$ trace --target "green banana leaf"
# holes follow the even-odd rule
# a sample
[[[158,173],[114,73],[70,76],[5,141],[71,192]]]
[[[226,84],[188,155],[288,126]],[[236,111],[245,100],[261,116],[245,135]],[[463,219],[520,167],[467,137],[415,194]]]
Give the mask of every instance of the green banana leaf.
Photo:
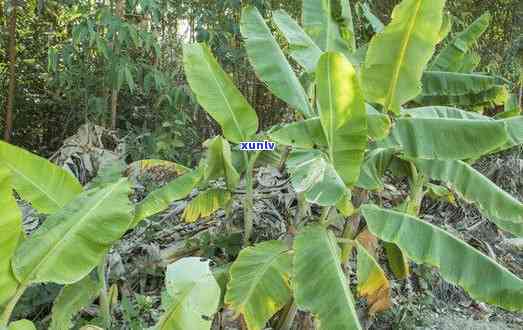
[[[269,319],[291,300],[291,292],[289,280],[292,267],[292,259],[289,253],[289,247],[284,241],[267,241],[242,250],[230,270],[230,278],[224,302],[237,314],[242,314],[249,330],[264,330]]]
[[[312,113],[308,98],[301,84],[268,27],[265,23],[263,18],[256,7],[252,6],[248,6],[243,9],[241,18],[240,29],[242,35],[245,41],[245,46],[249,60],[256,73],[272,92],[276,96],[284,101],[303,114],[305,118],[311,117]]]
[[[514,93],[513,93],[508,96],[508,97],[504,105],[504,111],[496,115],[495,118],[507,118],[520,115],[522,110],[519,103],[519,95]]]
[[[203,44],[184,45],[183,63],[188,82],[198,102],[208,114],[217,121],[223,130],[223,135],[230,141],[236,143],[246,141],[255,134],[258,128],[258,118],[255,112],[237,88],[228,74],[222,69],[217,61],[213,56],[208,46]]]
[[[377,148],[368,152],[363,163],[360,176],[358,181],[357,186],[366,190],[383,191],[384,187],[384,184],[382,180],[386,170],[392,160],[394,154],[398,152],[398,149],[394,148]]]
[[[288,44],[288,53],[293,59],[309,73],[315,72],[317,63],[323,52],[306,33],[296,21],[292,19],[288,13],[281,9],[273,12],[272,19],[275,24],[285,38]]]
[[[322,51],[335,51],[340,52],[347,56],[350,56],[350,46],[346,39],[344,39],[340,30],[340,27],[334,19],[334,13],[331,0],[304,0],[302,10],[303,25],[304,29],[311,38]]]
[[[352,65],[342,54],[327,52],[319,60],[316,76],[317,80],[317,96],[320,119],[328,144],[328,152],[329,158],[337,172],[347,186],[350,187],[356,183],[360,174],[360,170],[367,144],[367,118],[364,100],[359,85],[356,73]]]
[[[313,118],[285,125],[269,133],[270,138],[279,144],[284,145],[307,149],[319,148],[323,148],[328,146],[327,140],[318,116]],[[380,113],[369,105],[366,104],[368,132],[369,137],[376,141],[382,140],[390,134],[391,124],[390,118],[387,115]]]
[[[401,110],[401,114],[404,115],[416,118],[436,118],[457,119],[484,120],[488,121],[493,119],[491,118],[475,112],[467,111],[455,108],[443,106],[428,106],[426,107],[421,107],[405,109]]]
[[[331,163],[325,159],[324,154],[318,150],[310,150],[308,151],[297,151],[290,154],[286,164],[291,175],[291,183],[294,189],[298,193],[304,193],[305,198],[309,203],[313,203],[322,206],[332,206],[337,204],[347,193],[347,189],[341,177],[340,177]]]
[[[132,219],[133,209],[128,197],[130,193],[130,187],[127,179],[122,179],[116,183],[103,188],[99,188],[85,191],[59,211],[48,217],[41,227],[36,230],[29,239],[23,241],[16,251],[12,262],[14,274],[23,287],[32,283],[52,282],[59,284],[72,284],[84,278],[101,260],[113,243],[117,241],[127,230]]]
[[[443,18],[443,20],[441,28],[439,32],[439,39],[438,43],[444,40],[448,35],[452,29],[452,18],[450,14],[448,13],[444,13]]]
[[[64,286],[55,300],[53,304],[51,315],[51,323],[49,327],[50,330],[67,330],[73,327],[73,319],[82,309],[87,307],[99,296],[101,288],[101,283],[99,283],[89,274],[81,280],[73,284]]]
[[[430,107],[411,108],[402,110],[402,114],[408,116],[416,118],[427,118],[468,119],[473,120],[494,121],[494,119],[475,112],[466,111],[454,108],[437,106],[432,106]],[[523,116],[512,116],[507,118],[495,120],[498,123],[504,123],[507,129],[508,139],[502,147],[495,150],[496,152],[502,150],[508,149],[523,144]]]
[[[474,72],[479,65],[481,61],[481,58],[479,54],[473,51],[470,51],[470,52],[466,54],[462,61],[461,67],[458,72],[466,73],[470,73]]]
[[[459,72],[463,65],[463,60],[468,52],[486,30],[490,22],[491,17],[489,13],[485,13],[477,19],[466,29],[457,35],[436,57],[430,66],[430,70],[454,72]]]
[[[298,234],[294,241],[294,292],[296,304],[301,310],[311,312],[319,322],[319,329],[336,330],[346,329],[348,330],[361,329],[354,304],[354,300],[348,284],[348,280],[341,267],[340,260],[340,251],[334,235],[326,229],[317,225],[312,225],[307,227]]]
[[[443,278],[448,281],[464,288],[472,298],[513,311],[523,311],[523,281],[511,273],[505,268],[461,240],[433,225],[417,218],[398,212],[384,209],[371,205],[366,205],[360,208],[370,231],[384,241],[396,243],[413,260],[418,263],[424,263],[438,268]]]
[[[164,312],[159,321],[153,329],[158,330],[208,330],[211,328],[213,316],[217,310],[220,298],[220,288],[214,277],[209,265],[209,261],[201,261],[201,258],[195,257],[187,257],[179,260],[167,267],[166,276],[166,296],[162,304]]]
[[[415,118],[404,117],[396,119],[396,124],[388,139],[376,143],[380,147],[388,147],[401,146],[405,155],[414,158],[447,160],[466,159],[472,159],[489,153],[505,145],[508,140],[508,135],[506,124],[500,121],[471,119],[431,118]]]
[[[227,190],[218,188],[213,188],[202,192],[188,203],[184,210],[182,217],[188,223],[194,222],[201,218],[207,218],[218,210],[225,207],[227,203],[229,203],[231,199],[231,192]]]
[[[486,103],[503,104],[508,96],[508,93],[504,85],[504,81],[496,77],[479,74],[470,74],[450,72],[430,71],[425,71],[422,78],[422,82],[423,86],[421,94],[415,100],[416,102],[425,105],[452,105],[469,106],[480,105]]]
[[[332,15],[335,20],[338,24],[340,32],[341,37],[346,41],[351,52],[355,51],[357,47],[356,44],[356,39],[353,19],[351,6],[349,0],[336,0],[332,3],[334,4]]]
[[[11,265],[11,259],[16,249],[24,234],[22,224],[22,214],[15,200],[11,184],[11,173],[6,167],[0,167],[0,234],[0,309],[15,293],[19,283],[13,275]]]
[[[483,214],[501,228],[513,233],[519,236],[523,236],[523,204],[499,187],[469,165],[462,161],[413,160],[417,167],[427,176],[432,179],[446,182],[452,186],[463,198],[469,202],[474,203]]]
[[[508,143],[502,149],[506,149],[523,144],[523,116],[516,116],[501,120],[507,125],[507,127],[509,138]]]
[[[366,100],[373,103],[378,103],[384,106],[385,111],[399,112],[401,105],[415,98],[421,91],[420,81],[425,67],[433,53],[439,38],[439,31],[442,24],[444,0],[425,1],[421,0],[404,0],[393,10],[391,23],[381,33],[374,35],[369,46],[365,62],[361,74]]]
[[[4,142],[0,142],[0,165],[8,168],[12,174],[12,183],[13,187],[24,200],[31,202],[32,206],[42,213],[50,214],[58,210],[82,192],[83,189],[79,182],[67,171],[51,163],[47,160],[24,150]]]
[[[36,330],[36,328],[34,324],[29,320],[23,319],[25,320],[21,320],[10,323],[8,327],[7,326],[7,330]]]
[[[291,123],[284,126],[269,133],[272,140],[279,144],[283,145],[292,146],[297,148],[312,149],[320,147],[327,147],[327,142],[319,117],[315,117],[307,120]]]
[[[211,139],[206,142],[207,149],[205,161],[205,172],[204,177],[205,181],[218,179],[222,177],[226,179],[227,188],[232,191],[237,187],[240,181],[240,175],[236,170],[232,162],[231,148],[228,142],[220,136]]]
[[[172,202],[182,199],[188,196],[192,191],[201,181],[203,174],[202,168],[198,168],[179,177],[166,184],[166,185],[152,192],[143,200],[136,205],[136,212],[133,220],[129,228],[134,228],[144,219],[160,212],[168,208]]]
[[[385,114],[379,112],[369,104],[366,104],[367,118],[368,130],[368,134],[373,140],[377,141],[381,140],[385,138],[389,135],[392,124],[389,116]]]

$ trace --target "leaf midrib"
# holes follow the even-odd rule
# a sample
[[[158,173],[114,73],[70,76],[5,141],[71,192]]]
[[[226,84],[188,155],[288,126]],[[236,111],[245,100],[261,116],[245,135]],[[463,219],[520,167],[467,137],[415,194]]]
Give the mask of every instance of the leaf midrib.
[[[245,299],[241,300],[241,302],[237,305],[243,310],[248,300],[250,300],[254,290],[258,285],[261,281],[265,274],[273,265],[281,255],[282,255],[287,251],[282,251],[284,252],[279,252],[271,257],[267,263],[263,265],[262,265],[261,269],[262,271],[257,272],[255,276],[253,282],[252,280],[253,285],[250,286],[246,294],[244,295]]]
[[[84,216],[79,219],[79,221],[70,228],[63,237],[62,239],[53,244],[46,254],[41,258],[40,262],[36,265],[31,273],[21,282],[25,283],[29,283],[33,281],[33,277],[38,273],[39,269],[49,258],[64,242],[68,240],[72,233],[76,233],[76,228],[80,227],[84,222],[95,210],[99,208],[102,203],[123,183],[126,181],[124,179],[119,183],[114,184],[112,188],[98,201],[95,204]]]
[[[12,171],[36,188],[59,208],[63,207],[64,206],[60,203],[49,193],[41,186],[36,182],[32,180],[22,172],[17,169],[17,168],[12,166],[9,162],[4,161],[3,163]]]
[[[235,126],[239,133],[241,139],[244,140],[246,139],[240,127],[234,112],[231,105],[228,100],[216,76],[213,71],[211,66],[210,59],[206,58],[206,54],[203,54],[206,59],[206,63],[209,71],[222,97],[226,104],[234,123]]]
[[[413,33],[420,9],[421,9],[421,4],[423,0],[418,0],[417,2],[416,9],[414,15],[410,18],[409,26],[407,32],[402,41],[400,50],[400,54],[397,59],[395,68],[394,69],[393,78],[391,81],[385,103],[385,109],[390,112],[390,108],[397,84],[399,79],[399,75],[410,40],[410,38]]]
[[[327,239],[327,245],[329,249],[330,255],[332,259],[332,263],[336,270],[336,275],[341,285],[343,290],[343,294],[347,304],[350,306],[350,311],[354,319],[357,320],[358,318],[355,312],[353,302],[349,295],[348,289],[347,285],[343,285],[347,279],[342,271],[340,266],[338,266],[339,260],[336,256],[338,256],[338,247],[328,235],[328,232],[326,232],[324,237]]]
[[[166,329],[167,320],[168,321],[172,319],[183,304],[197,283],[192,283],[189,287],[184,290],[183,289],[183,294],[173,304],[169,309],[167,313],[165,318],[161,320],[161,324],[159,324],[159,329],[162,330]]]

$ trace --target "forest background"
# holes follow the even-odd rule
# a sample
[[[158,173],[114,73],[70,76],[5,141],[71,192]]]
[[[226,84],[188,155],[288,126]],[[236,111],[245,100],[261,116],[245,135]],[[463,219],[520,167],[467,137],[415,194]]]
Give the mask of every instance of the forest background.
[[[291,113],[285,104],[270,93],[257,78],[247,60],[239,29],[241,7],[253,3],[266,18],[277,8],[284,9],[297,19],[301,16],[301,1],[261,0],[211,0],[5,0],[0,5],[0,90],[0,102],[3,108],[0,130],[3,136],[15,144],[42,155],[50,156],[84,123],[89,122],[116,130],[125,143],[127,161],[149,158],[158,158],[176,161],[191,166],[198,160],[202,142],[218,133],[218,128],[204,111],[197,105],[187,85],[182,66],[182,46],[184,42],[206,41],[226,71],[232,75],[236,84],[259,115],[262,130],[286,119]],[[447,9],[453,17],[452,33],[459,32],[487,10],[492,16],[491,24],[474,50],[481,60],[477,71],[490,73],[511,80],[516,95],[521,84],[518,66],[522,39],[523,2],[516,0],[466,0],[448,2]],[[400,1],[386,0],[352,1],[358,46],[368,43],[374,31],[362,13],[368,8],[386,24],[392,9]],[[16,73],[11,80],[10,70]]]

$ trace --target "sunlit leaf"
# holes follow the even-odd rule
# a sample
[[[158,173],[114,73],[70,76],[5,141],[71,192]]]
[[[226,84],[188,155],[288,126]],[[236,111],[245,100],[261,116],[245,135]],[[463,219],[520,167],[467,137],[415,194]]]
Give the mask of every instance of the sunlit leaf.
[[[425,67],[432,55],[436,44],[439,39],[439,32],[443,17],[444,0],[425,1],[421,0],[404,0],[393,10],[391,23],[380,33],[373,36],[368,49],[365,62],[361,72],[366,101],[378,103],[384,106],[385,111],[399,112],[400,106],[416,97],[421,92],[421,85],[420,81]]]
[[[22,242],[16,251],[13,260],[13,271],[17,279],[24,285],[32,283],[54,282],[60,284],[70,284],[78,281],[83,278],[98,264],[109,248],[115,242],[126,232],[132,219],[133,208],[129,200],[130,187],[127,179],[122,179],[116,183],[103,188],[98,188],[84,191],[62,209],[48,217],[44,223],[26,240]]]
[[[230,279],[225,299],[225,303],[238,314],[242,314],[249,330],[264,330],[268,320],[286,304],[291,300],[291,293],[289,280],[291,271],[291,256],[288,252],[289,248],[283,241],[267,241],[242,250],[230,270]]]
[[[12,183],[13,187],[22,198],[30,202],[39,212],[49,214],[54,212],[61,208],[79,194],[83,189],[79,182],[67,171],[51,163],[47,160],[24,150],[4,142],[0,142],[0,165],[7,167],[12,172]]]
[[[383,271],[372,254],[362,245],[362,244],[356,243],[358,252],[357,263],[357,270],[358,286],[357,288],[359,296],[365,297],[368,302],[370,315],[389,309],[392,305],[390,298],[390,284]]]
[[[213,56],[208,46],[201,44],[184,45],[184,67],[188,82],[199,104],[219,123],[222,128],[224,136],[230,141],[236,143],[246,141],[255,134],[258,128],[258,119],[256,113],[249,104],[238,89],[234,84],[231,78],[220,66],[217,61]]]
[[[326,52],[320,59],[316,73],[317,85],[317,95],[320,119],[328,144],[328,152],[329,158],[337,172],[347,186],[350,187],[356,183],[360,174],[360,170],[367,144],[367,115],[363,97],[355,70],[348,60],[340,53]]]
[[[158,330],[185,330],[189,329],[200,330],[208,330],[211,328],[213,316],[218,307],[220,296],[220,288],[214,277],[207,261],[202,261],[197,257],[188,257],[180,260],[168,266],[165,279],[166,291],[166,296],[162,304],[164,312],[160,319],[153,329]]]
[[[200,167],[179,177],[168,183],[164,186],[150,193],[146,198],[136,205],[136,211],[134,219],[129,228],[134,228],[141,221],[145,218],[158,213],[168,208],[171,204],[173,202],[187,197],[201,180],[203,170]]]
[[[13,275],[11,265],[11,259],[23,235],[22,220],[22,214],[15,200],[11,184],[11,173],[6,167],[0,167],[0,234],[0,309],[12,296],[15,293],[19,283]]]

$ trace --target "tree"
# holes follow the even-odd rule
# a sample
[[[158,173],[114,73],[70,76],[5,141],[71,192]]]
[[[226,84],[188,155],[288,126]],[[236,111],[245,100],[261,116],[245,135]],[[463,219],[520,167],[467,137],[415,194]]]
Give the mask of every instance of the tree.
[[[9,40],[8,45],[9,67],[9,80],[8,95],[6,104],[5,119],[5,123],[4,140],[10,141],[13,127],[13,112],[16,84],[16,53],[17,55],[16,46],[16,28],[17,0],[11,0],[10,6],[8,7],[9,21],[8,26]]]

